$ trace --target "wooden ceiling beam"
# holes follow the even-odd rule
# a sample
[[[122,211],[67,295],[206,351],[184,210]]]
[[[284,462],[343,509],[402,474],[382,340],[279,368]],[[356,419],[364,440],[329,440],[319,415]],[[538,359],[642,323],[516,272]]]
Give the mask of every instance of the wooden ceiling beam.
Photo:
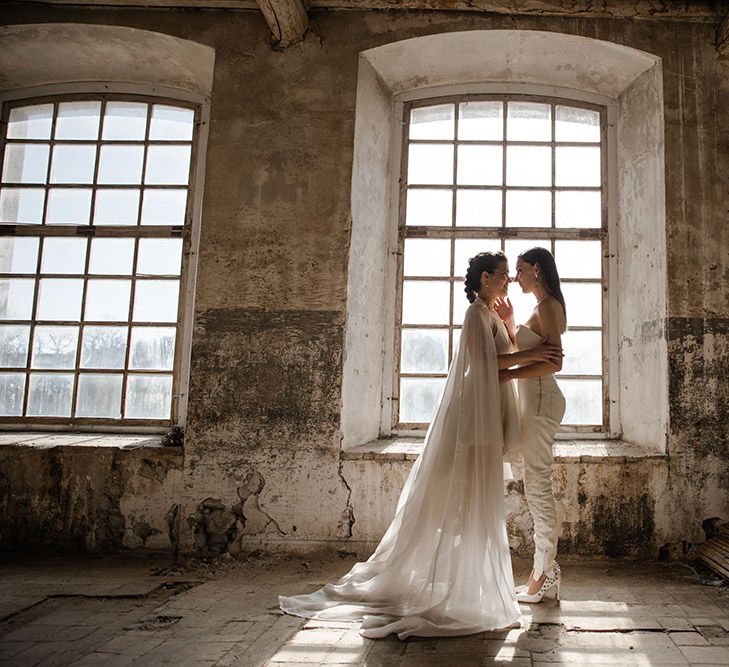
[[[275,44],[278,48],[285,48],[297,42],[302,40],[308,28],[308,16],[301,0],[258,0],[259,7],[265,18],[272,33]]]

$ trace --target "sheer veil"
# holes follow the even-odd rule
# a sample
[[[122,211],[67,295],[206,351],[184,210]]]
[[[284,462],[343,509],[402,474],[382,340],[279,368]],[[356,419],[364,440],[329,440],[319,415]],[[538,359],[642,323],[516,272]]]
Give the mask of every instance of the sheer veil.
[[[294,615],[339,620],[363,619],[363,636],[377,638],[396,632],[399,637],[460,635],[509,626],[519,619],[504,517],[502,453],[504,442],[497,356],[494,332],[499,323],[479,298],[467,310],[459,345],[436,413],[427,434],[423,453],[415,462],[401,494],[395,516],[373,555],[365,562],[356,564],[342,579],[311,594],[280,598],[281,609]]]

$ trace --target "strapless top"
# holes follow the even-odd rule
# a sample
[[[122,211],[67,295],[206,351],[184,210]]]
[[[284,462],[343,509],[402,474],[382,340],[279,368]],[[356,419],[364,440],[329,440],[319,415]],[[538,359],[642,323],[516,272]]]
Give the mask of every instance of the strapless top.
[[[516,332],[515,341],[517,349],[521,351],[532,349],[544,338],[526,325],[519,325]],[[518,386],[523,386],[535,384],[539,385],[541,390],[546,391],[553,390],[560,391],[553,373],[547,374],[530,378],[522,378],[518,380]]]

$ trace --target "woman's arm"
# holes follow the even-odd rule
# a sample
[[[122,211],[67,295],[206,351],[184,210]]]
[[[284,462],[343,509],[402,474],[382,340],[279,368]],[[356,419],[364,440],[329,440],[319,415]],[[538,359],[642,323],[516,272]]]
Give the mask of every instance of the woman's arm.
[[[562,352],[560,347],[553,345],[545,339],[532,349],[510,353],[498,354],[498,360],[499,370],[508,369],[512,366],[524,364],[530,364],[532,366],[540,362],[551,363],[561,363]]]

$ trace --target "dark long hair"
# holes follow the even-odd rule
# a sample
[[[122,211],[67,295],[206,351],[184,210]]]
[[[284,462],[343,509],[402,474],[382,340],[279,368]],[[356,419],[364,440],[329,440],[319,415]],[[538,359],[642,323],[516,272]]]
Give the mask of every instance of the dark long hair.
[[[546,289],[552,296],[558,300],[562,307],[565,317],[566,323],[566,307],[564,298],[561,289],[560,280],[553,254],[543,247],[534,247],[520,254],[518,258],[527,263],[533,266],[537,264],[539,265]]]
[[[502,251],[497,252],[482,252],[469,259],[469,264],[464,281],[465,286],[464,290],[469,301],[473,303],[481,286],[481,276],[484,271],[492,275],[502,263],[507,261],[507,257]]]

